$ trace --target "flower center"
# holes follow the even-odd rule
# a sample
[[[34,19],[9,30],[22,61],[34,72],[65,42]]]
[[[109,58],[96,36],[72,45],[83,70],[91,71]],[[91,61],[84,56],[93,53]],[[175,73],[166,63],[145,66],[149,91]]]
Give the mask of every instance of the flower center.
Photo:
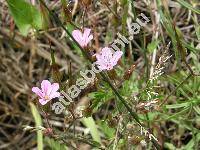
[[[49,96],[45,95],[47,96],[44,96],[45,101],[46,100],[49,100]]]

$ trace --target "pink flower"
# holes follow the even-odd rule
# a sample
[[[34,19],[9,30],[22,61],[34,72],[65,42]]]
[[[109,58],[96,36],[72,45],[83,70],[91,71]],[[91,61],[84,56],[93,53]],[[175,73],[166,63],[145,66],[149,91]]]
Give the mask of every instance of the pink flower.
[[[86,47],[91,40],[93,39],[93,35],[90,35],[91,29],[85,28],[84,31],[85,32],[83,32],[79,30],[74,30],[72,33],[72,35],[77,42],[82,46],[80,47]]]
[[[52,99],[60,96],[60,93],[56,91],[59,89],[59,85],[58,83],[54,83],[52,84],[47,80],[43,80],[41,84],[41,89],[37,88],[39,87],[34,87],[33,86],[32,91],[40,97],[39,102],[43,105],[44,105],[50,101]]]
[[[101,54],[95,54],[97,59],[96,64],[97,64],[99,69],[102,70],[109,70],[113,69],[114,66],[117,65],[118,60],[120,59],[123,53],[122,51],[117,51],[115,52],[110,49],[111,48],[106,47],[104,48],[103,48],[101,52],[99,53]]]

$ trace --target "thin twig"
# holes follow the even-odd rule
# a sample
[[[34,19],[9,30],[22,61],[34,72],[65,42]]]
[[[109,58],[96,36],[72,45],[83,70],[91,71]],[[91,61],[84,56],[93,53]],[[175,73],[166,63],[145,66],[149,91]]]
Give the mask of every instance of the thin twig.
[[[120,19],[120,17],[109,7],[107,3],[104,3],[106,6],[114,16],[118,19]]]

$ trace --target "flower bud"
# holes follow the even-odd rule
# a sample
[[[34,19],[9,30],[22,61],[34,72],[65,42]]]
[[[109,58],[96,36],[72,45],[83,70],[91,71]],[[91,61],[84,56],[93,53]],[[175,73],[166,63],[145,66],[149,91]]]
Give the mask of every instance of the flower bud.
[[[48,135],[46,136],[51,135],[53,134],[53,132],[52,128],[48,128],[43,131],[44,135]]]

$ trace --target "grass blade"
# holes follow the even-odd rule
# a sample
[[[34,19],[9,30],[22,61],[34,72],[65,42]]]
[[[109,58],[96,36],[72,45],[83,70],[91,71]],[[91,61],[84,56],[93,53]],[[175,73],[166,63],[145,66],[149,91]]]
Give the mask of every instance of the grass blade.
[[[101,143],[100,135],[94,120],[92,117],[88,117],[90,118],[84,118],[83,117],[82,122],[88,129],[89,127],[90,131],[92,137],[94,141]]]
[[[178,3],[190,10],[198,14],[200,14],[200,10],[195,8],[190,4],[183,0],[177,0]]]
[[[30,103],[31,111],[34,118],[36,127],[38,127],[42,126],[42,120],[40,115],[37,109],[33,103]],[[37,148],[39,150],[43,150],[43,137],[42,132],[43,131],[39,130],[37,132],[37,145],[38,143]]]

